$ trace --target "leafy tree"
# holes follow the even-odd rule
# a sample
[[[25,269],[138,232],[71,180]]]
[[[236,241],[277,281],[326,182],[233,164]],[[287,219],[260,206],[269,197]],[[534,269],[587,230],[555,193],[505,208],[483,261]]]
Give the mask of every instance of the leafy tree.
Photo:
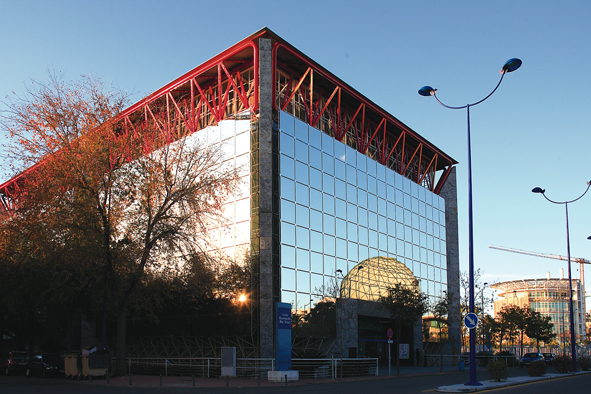
[[[452,295],[444,291],[443,297],[440,298],[432,307],[432,311],[434,318],[438,325],[440,356],[440,368],[443,372],[443,352],[444,348],[441,343],[442,339],[441,333],[442,331],[441,324],[447,324],[447,319],[450,306],[453,298]]]
[[[134,296],[145,281],[147,272],[174,276],[182,261],[208,249],[205,235],[211,222],[223,223],[222,204],[236,189],[238,174],[236,169],[224,165],[221,149],[203,142],[183,128],[177,127],[174,119],[135,117],[133,125],[119,123],[117,116],[127,103],[125,96],[115,90],[107,90],[99,80],[85,77],[80,82],[65,82],[53,73],[48,84],[34,82],[23,97],[16,97],[6,103],[8,110],[1,123],[12,139],[12,156],[15,162],[29,168],[22,176],[24,194],[19,195],[19,212],[25,213],[30,208],[53,218],[48,225],[58,223],[60,217],[80,229],[81,242],[92,246],[90,254],[100,266],[94,273],[103,273],[105,295],[115,306],[117,317],[117,373],[125,374],[125,342],[127,317],[135,302],[144,303],[143,308],[149,308],[149,301]],[[64,244],[70,244],[67,234],[60,238]]]
[[[526,327],[525,334],[530,338],[536,340],[536,345],[539,353],[539,342],[549,343],[556,337],[556,333],[553,332],[553,325],[551,322],[551,316],[545,316],[536,311],[530,310],[528,315],[526,318]]]
[[[387,295],[379,297],[384,308],[395,322],[396,343],[399,344],[401,332],[404,326],[411,327],[416,323],[420,321],[422,317],[428,310],[428,296],[419,292],[418,281],[415,281],[412,285],[408,286],[398,283],[387,290]],[[397,375],[400,375],[400,364],[399,353],[397,350]]]

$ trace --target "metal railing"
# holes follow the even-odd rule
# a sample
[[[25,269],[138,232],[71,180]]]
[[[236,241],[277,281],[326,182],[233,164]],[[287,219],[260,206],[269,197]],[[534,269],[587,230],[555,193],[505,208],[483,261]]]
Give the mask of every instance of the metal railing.
[[[208,377],[219,377],[221,373],[221,358],[153,357],[146,356],[142,357],[127,357],[128,370],[130,374],[161,375]],[[378,358],[344,358],[341,363],[341,358],[321,359],[307,359],[293,358],[291,370],[298,370],[300,379],[332,379],[349,377],[378,375]],[[237,358],[236,372],[237,376],[245,378],[266,378],[267,371],[275,371],[275,358]]]

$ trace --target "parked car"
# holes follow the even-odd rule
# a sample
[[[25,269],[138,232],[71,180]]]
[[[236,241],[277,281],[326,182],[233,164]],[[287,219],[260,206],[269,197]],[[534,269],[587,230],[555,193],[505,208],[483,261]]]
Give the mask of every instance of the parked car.
[[[50,377],[65,376],[64,363],[64,359],[61,355],[52,353],[44,353],[42,354],[35,354],[30,357],[27,363],[25,374],[28,376],[33,376],[35,375],[45,377]]]
[[[5,361],[4,368],[5,375],[16,374],[22,374],[26,372],[27,361],[29,357],[29,353],[23,352],[13,351],[15,352],[9,352],[7,357]]]
[[[544,357],[546,365],[551,366],[555,356],[554,353],[542,353],[542,354]]]
[[[545,361],[544,356],[540,353],[526,353],[520,360],[520,367],[523,367],[537,361]]]

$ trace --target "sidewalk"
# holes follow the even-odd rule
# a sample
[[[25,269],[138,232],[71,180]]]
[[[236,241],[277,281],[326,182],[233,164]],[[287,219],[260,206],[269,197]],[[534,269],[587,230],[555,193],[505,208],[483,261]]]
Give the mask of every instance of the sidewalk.
[[[208,388],[231,387],[273,387],[284,386],[286,382],[269,382],[264,375],[261,379],[249,378],[228,378],[224,377],[214,378],[210,378],[186,376],[164,376],[134,375],[130,376],[125,376],[110,377],[109,379],[94,379],[91,384],[96,385],[128,386],[141,387],[187,387]],[[380,367],[378,371],[379,376],[371,376],[337,379],[301,379],[297,381],[289,381],[287,385],[301,385],[322,384],[331,383],[337,381],[354,381],[380,379],[396,378],[396,366],[391,367],[391,376],[388,376],[388,367]],[[427,375],[435,375],[440,374],[440,367],[409,367],[405,366],[400,368],[400,377],[409,377]],[[443,374],[460,373],[457,367],[443,367]]]
[[[548,373],[540,377],[522,376],[508,378],[506,381],[497,382],[488,380],[479,382],[483,385],[481,386],[468,386],[464,384],[460,384],[448,386],[442,386],[437,388],[438,392],[454,393],[473,392],[498,388],[511,386],[521,384],[543,380],[562,378],[574,375],[591,373],[591,371],[581,371],[579,372],[574,372],[566,374]]]

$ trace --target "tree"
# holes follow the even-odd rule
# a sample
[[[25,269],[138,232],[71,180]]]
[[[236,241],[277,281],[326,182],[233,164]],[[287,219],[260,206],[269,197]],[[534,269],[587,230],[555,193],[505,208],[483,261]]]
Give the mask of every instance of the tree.
[[[90,254],[100,265],[94,273],[102,273],[105,298],[114,302],[117,315],[117,373],[124,374],[126,319],[133,302],[145,302],[133,296],[146,278],[146,272],[174,276],[182,263],[196,254],[205,254],[209,249],[206,234],[212,223],[223,223],[222,203],[235,192],[239,176],[236,168],[225,165],[220,145],[208,145],[185,128],[177,127],[177,120],[155,115],[133,118],[134,124],[122,123],[117,116],[127,103],[125,95],[115,90],[106,89],[100,80],[87,77],[78,82],[65,82],[57,74],[51,74],[48,84],[33,82],[22,98],[18,96],[5,103],[8,110],[1,123],[11,138],[13,163],[29,169],[22,175],[24,192],[19,197],[19,214],[42,212],[53,219],[49,224],[58,222],[57,218],[65,216],[68,222],[80,229],[79,236],[91,247]],[[62,243],[69,244],[71,240],[63,236]]]
[[[441,373],[443,370],[443,352],[444,348],[441,344],[442,340],[441,333],[441,324],[443,323],[447,324],[447,319],[450,305],[453,299],[452,294],[448,294],[445,290],[443,296],[433,305],[432,310],[433,315],[436,322],[438,326],[440,354],[440,367]]]
[[[385,309],[396,324],[395,330],[396,336],[396,343],[399,344],[401,333],[403,326],[411,327],[416,323],[420,321],[422,317],[428,310],[428,296],[419,292],[418,281],[415,281],[415,283],[409,286],[398,283],[387,290],[387,295],[380,297],[380,301]],[[397,362],[397,375],[400,375],[400,362],[399,353],[397,350],[396,364]]]
[[[536,345],[539,353],[539,342],[541,341],[547,344],[553,340],[556,336],[556,333],[553,332],[553,325],[551,322],[551,316],[545,316],[538,312],[530,309],[528,314],[526,318],[526,327],[525,334],[530,338],[536,340]]]
[[[498,318],[503,322],[510,337],[513,338],[516,334],[520,334],[520,357],[523,352],[523,339],[527,325],[526,317],[529,315],[529,307],[524,307],[522,308],[516,305],[510,305],[502,308],[502,309],[498,314]]]

